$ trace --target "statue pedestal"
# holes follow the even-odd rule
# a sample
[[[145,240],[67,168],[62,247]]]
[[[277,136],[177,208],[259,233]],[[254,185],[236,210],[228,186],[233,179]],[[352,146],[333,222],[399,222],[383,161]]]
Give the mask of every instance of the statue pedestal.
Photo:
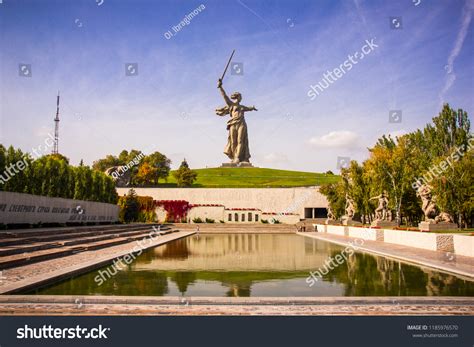
[[[371,223],[371,227],[378,227],[382,228],[387,227],[396,227],[397,225],[398,224],[394,221],[387,221],[379,220],[375,220]]]
[[[241,162],[239,165],[239,167],[255,167],[249,162]]]
[[[343,225],[348,226],[362,226],[362,223],[358,221],[353,220],[351,217],[343,216],[341,219]]]
[[[454,230],[458,229],[458,227],[455,223],[443,222],[436,223],[433,221],[424,221],[420,223],[419,223],[418,227],[420,231],[435,231],[450,230]]]
[[[339,224],[339,222],[335,220],[328,219],[325,221],[325,225],[335,225]]]
[[[229,167],[231,168],[238,167],[238,164],[230,163],[221,163],[223,164],[219,167],[224,168],[229,168]]]
[[[253,168],[254,166],[249,162],[242,162],[237,164],[235,163],[222,163],[221,168],[234,168],[238,167],[245,168]]]

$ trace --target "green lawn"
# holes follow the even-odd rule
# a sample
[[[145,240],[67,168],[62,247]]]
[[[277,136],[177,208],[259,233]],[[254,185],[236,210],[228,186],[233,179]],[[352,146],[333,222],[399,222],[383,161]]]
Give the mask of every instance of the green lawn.
[[[277,187],[316,186],[326,183],[337,182],[340,177],[336,175],[331,175],[319,173],[292,171],[263,168],[207,168],[205,169],[194,169],[198,173],[197,180],[192,187],[215,188],[242,188],[249,187],[254,188]],[[173,170],[168,179],[168,184],[163,184],[159,186],[176,186],[176,182],[172,174]]]

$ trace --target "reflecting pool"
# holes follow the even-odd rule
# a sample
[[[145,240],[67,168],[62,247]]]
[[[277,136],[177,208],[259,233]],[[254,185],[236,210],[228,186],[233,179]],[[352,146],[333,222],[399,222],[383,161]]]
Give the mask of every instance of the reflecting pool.
[[[474,296],[474,283],[454,276],[369,254],[345,251],[343,247],[326,242],[292,234],[202,234],[182,239],[145,251],[130,264],[117,269],[109,265],[55,284],[28,292],[29,294],[72,295],[197,296],[243,297],[254,296],[306,297],[316,296]],[[310,272],[319,270],[322,276],[311,286],[306,282]],[[331,259],[341,259],[341,255],[345,255],[340,265],[333,261],[331,270],[324,264]]]

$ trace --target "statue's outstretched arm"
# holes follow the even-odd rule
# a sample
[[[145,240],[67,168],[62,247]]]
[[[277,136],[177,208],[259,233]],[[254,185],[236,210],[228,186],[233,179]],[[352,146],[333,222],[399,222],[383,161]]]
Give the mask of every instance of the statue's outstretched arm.
[[[230,106],[233,104],[231,100],[227,95],[225,91],[222,86],[222,80],[219,79],[218,86],[219,89],[227,105]]]
[[[254,106],[249,107],[247,106],[242,106],[244,111],[257,111],[256,107]]]

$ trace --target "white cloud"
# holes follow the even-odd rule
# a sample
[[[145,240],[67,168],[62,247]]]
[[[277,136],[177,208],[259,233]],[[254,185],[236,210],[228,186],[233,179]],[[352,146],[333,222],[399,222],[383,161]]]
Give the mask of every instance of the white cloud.
[[[467,0],[465,6],[463,9],[462,18],[462,22],[461,27],[457,35],[455,43],[448,57],[447,64],[445,67],[447,74],[444,86],[439,95],[440,105],[445,102],[445,95],[452,86],[456,80],[456,76],[453,71],[454,62],[457,57],[462,49],[467,32],[471,21],[472,15],[474,8],[474,0]]]
[[[264,156],[264,158],[263,158],[266,163],[273,163],[271,164],[278,163],[286,163],[288,162],[288,158],[285,154],[279,153],[269,153]]]
[[[331,148],[345,148],[352,147],[358,144],[359,140],[359,136],[355,132],[345,130],[341,131],[332,131],[324,135],[310,138],[309,141],[310,144],[318,147]]]

